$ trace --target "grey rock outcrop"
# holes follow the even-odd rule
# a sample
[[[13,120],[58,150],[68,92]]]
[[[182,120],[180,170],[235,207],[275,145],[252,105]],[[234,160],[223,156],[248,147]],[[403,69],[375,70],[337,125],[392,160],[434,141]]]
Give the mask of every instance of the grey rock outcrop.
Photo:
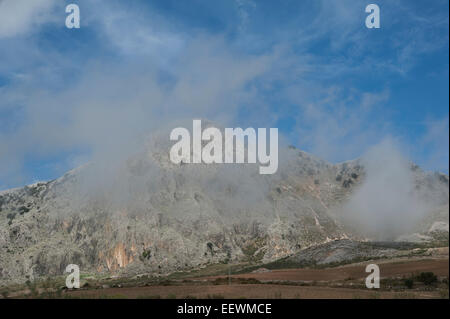
[[[154,139],[144,151],[125,161],[109,167],[95,163],[86,165],[68,173],[58,179],[0,193],[0,283],[6,284],[23,282],[31,278],[62,275],[67,264],[78,264],[84,273],[101,273],[128,274],[148,273],[161,274],[222,262],[255,261],[268,262],[297,253],[308,247],[341,239],[365,239],[363,234],[351,233],[333,212],[333,208],[346,201],[352,193],[365,179],[365,170],[360,160],[333,165],[294,148],[285,149],[281,155],[279,172],[273,176],[259,175],[256,167],[248,164],[236,165],[175,165],[169,161],[167,146]],[[448,175],[421,172],[420,168],[414,168],[417,184],[426,198],[436,204],[436,210],[425,219],[418,232],[441,232],[446,226],[435,222],[447,223],[448,235]]]

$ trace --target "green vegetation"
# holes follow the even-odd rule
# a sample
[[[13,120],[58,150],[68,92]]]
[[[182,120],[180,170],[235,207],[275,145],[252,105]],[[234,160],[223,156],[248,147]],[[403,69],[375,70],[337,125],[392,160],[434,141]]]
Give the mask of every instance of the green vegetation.
[[[414,284],[414,280],[410,278],[406,278],[408,279],[404,279],[404,284],[408,289],[412,289]]]
[[[248,261],[253,262],[261,261],[264,256],[265,252],[263,248],[265,244],[266,238],[264,237],[260,237],[255,239],[250,243],[240,248],[246,257]]]
[[[438,280],[436,275],[432,272],[422,272],[416,277],[418,281],[419,281],[426,285],[432,285],[436,284]]]
[[[260,284],[262,283],[258,280],[254,278],[246,278],[224,277],[223,277],[215,279],[212,283],[214,285],[226,285],[230,283],[235,284]]]
[[[16,216],[16,213],[8,213],[7,216],[8,221],[8,225],[11,225],[12,223],[12,222]]]
[[[150,259],[151,255],[151,251],[149,250],[144,250],[142,254],[142,259],[146,259],[146,260]]]

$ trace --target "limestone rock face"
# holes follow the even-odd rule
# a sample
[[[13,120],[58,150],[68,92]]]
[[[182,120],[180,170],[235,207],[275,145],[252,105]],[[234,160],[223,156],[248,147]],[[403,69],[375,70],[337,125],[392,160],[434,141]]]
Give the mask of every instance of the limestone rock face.
[[[168,145],[152,139],[143,151],[126,160],[111,164],[92,163],[69,172],[57,180],[42,182],[16,189],[0,192],[0,284],[21,283],[31,278],[63,275],[67,264],[78,264],[82,272],[118,274],[165,273],[212,264],[245,261],[268,262],[300,252],[309,247],[342,239],[365,240],[364,235],[353,231],[341,222],[334,209],[346,201],[365,179],[366,175],[363,163],[359,160],[333,165],[294,148],[280,151],[280,166],[276,175],[258,175],[258,165],[185,164],[175,165],[169,161]],[[415,231],[430,237],[448,233],[448,175],[422,172],[418,167],[412,167],[418,190],[434,207]]]

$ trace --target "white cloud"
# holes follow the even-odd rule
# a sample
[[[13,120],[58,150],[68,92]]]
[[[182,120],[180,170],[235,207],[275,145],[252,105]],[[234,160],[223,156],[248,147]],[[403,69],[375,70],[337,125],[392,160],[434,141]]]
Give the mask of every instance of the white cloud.
[[[361,234],[370,238],[381,240],[392,240],[401,234],[412,230],[414,225],[428,212],[428,206],[417,194],[409,161],[405,159],[399,150],[399,146],[391,139],[386,139],[371,148],[362,158],[367,174],[362,184],[355,191],[342,208],[339,214]]]
[[[151,59],[157,58],[166,63],[170,58],[177,54],[184,47],[186,35],[168,30],[165,21],[157,15],[148,13],[144,14],[137,9],[127,8],[108,1],[108,5],[99,5],[97,10],[101,10],[102,14],[93,16],[87,16],[87,23],[91,23],[92,27],[98,28],[99,33],[103,33],[107,40],[123,54],[128,55],[144,55]]]
[[[440,119],[436,119],[426,122],[426,131],[419,144],[420,149],[426,150],[426,153],[423,165],[427,168],[436,170],[448,173],[449,169],[449,118],[448,115]]]
[[[58,4],[56,0],[0,0],[0,39],[21,35],[31,31],[38,26],[49,22],[53,22],[57,21],[57,16],[55,15],[53,10]],[[64,12],[62,11],[60,20],[64,23]]]
[[[263,75],[270,60],[268,56],[250,57],[229,52],[223,40],[206,37],[191,42],[187,45],[183,56],[177,58],[171,68],[173,80],[169,83],[160,80],[160,70],[156,61],[149,61],[144,57],[137,57],[130,61],[122,61],[120,66],[105,61],[101,64],[97,61],[79,67],[78,71],[81,76],[77,84],[71,87],[56,91],[45,88],[34,82],[31,87],[17,84],[3,90],[9,101],[19,101],[22,106],[21,120],[12,131],[4,132],[0,131],[0,150],[4,150],[5,154],[0,154],[0,180],[8,179],[19,172],[24,159],[31,154],[35,157],[59,154],[79,148],[92,150],[95,156],[102,158],[118,158],[127,155],[134,147],[142,145],[142,139],[149,133],[179,119],[197,117],[202,117],[221,122],[235,118],[238,105],[244,99],[250,98],[245,88],[251,81]],[[5,107],[2,100],[0,104],[0,110]]]
[[[1,88],[0,111],[10,111],[13,106],[20,110],[22,116],[11,131],[0,130],[0,179],[12,181],[21,169],[24,158],[29,154],[45,156],[84,147],[100,153],[107,153],[125,147],[130,140],[142,133],[178,118],[191,117],[204,117],[222,122],[239,120],[238,112],[246,113],[248,121],[237,124],[258,127],[273,125],[279,117],[290,115],[297,120],[296,140],[300,146],[317,155],[333,161],[347,160],[358,156],[389,132],[386,113],[377,114],[378,106],[389,98],[389,91],[369,92],[358,91],[338,82],[343,76],[362,73],[381,61],[376,59],[365,66],[354,57],[366,56],[360,41],[365,30],[357,8],[354,1],[328,2],[318,3],[319,15],[308,19],[309,12],[299,12],[300,17],[313,22],[302,29],[292,26],[278,31],[286,33],[275,48],[247,52],[221,35],[197,32],[189,34],[151,10],[140,10],[140,6],[126,5],[121,1],[79,0],[83,26],[96,35],[92,54],[84,52],[82,63],[72,61],[70,53],[62,54],[52,47],[39,47],[34,39],[8,39],[32,31],[40,25],[59,21],[63,27],[65,12],[54,14],[56,0],[0,0],[0,41],[15,48],[0,53],[0,72],[14,78],[7,87]],[[310,45],[326,35],[333,42],[331,48],[336,51],[348,45],[353,48],[348,58],[309,53]],[[239,45],[246,41],[253,47],[254,42],[247,39],[256,17],[248,15],[259,10],[249,1],[238,1],[245,34],[235,40]],[[431,124],[429,131],[428,144],[443,140]],[[272,34],[264,34],[263,43],[280,40]],[[283,108],[283,102],[297,107],[291,115]],[[68,89],[62,80],[71,80],[76,77]],[[104,57],[96,55],[96,49],[108,53]],[[53,90],[58,83],[62,83],[58,91]],[[436,153],[435,159],[445,158]],[[108,54],[115,55],[110,61]]]
[[[328,88],[323,88],[311,86],[293,87],[291,95],[292,102],[298,105],[299,113],[296,119],[296,128],[298,145],[316,155],[331,162],[340,162],[361,156],[370,146],[375,144],[388,135],[389,131],[387,117],[379,113],[382,105],[389,97],[389,91],[384,91],[373,93],[354,90],[347,90],[339,86]]]

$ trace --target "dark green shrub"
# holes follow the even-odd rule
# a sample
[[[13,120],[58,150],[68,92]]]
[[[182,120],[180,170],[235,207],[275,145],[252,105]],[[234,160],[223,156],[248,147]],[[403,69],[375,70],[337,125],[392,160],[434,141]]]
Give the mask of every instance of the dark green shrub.
[[[417,276],[417,280],[425,284],[426,285],[431,285],[437,282],[437,276],[432,272],[422,272]]]
[[[413,287],[414,283],[413,279],[409,278],[404,280],[404,285],[409,289],[411,289]]]

